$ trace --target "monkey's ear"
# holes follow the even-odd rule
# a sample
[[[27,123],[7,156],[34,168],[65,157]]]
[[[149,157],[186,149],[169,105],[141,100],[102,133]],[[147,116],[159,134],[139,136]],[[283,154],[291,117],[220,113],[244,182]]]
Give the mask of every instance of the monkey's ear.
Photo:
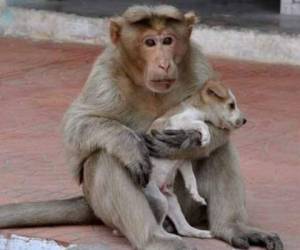
[[[110,37],[113,44],[117,44],[119,42],[121,34],[122,27],[123,23],[123,19],[120,17],[116,17],[118,18],[112,18],[110,21]]]
[[[193,27],[198,23],[200,19],[195,13],[196,12],[191,11],[189,12],[188,12],[184,14],[184,18],[189,30],[190,35],[191,34]]]
[[[205,92],[207,96],[214,97],[223,100],[227,98],[228,98],[228,89],[219,81],[214,80],[210,80],[206,83],[205,88]]]

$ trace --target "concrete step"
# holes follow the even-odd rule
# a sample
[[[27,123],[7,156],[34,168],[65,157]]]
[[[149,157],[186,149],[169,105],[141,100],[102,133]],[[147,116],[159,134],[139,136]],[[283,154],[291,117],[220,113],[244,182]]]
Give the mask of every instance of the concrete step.
[[[261,30],[255,29],[242,28],[238,29],[225,26],[213,26],[199,23],[201,24],[193,31],[193,39],[201,45],[205,53],[215,56],[230,57],[239,59],[252,60],[263,62],[279,63],[296,64],[300,65],[300,34],[294,35],[277,32],[265,32]],[[58,42],[74,42],[105,45],[109,41],[108,30],[108,18],[97,18],[85,17],[69,14],[46,11],[30,10],[11,7],[6,7],[0,14],[0,35],[18,37],[28,38],[36,40],[52,40]]]

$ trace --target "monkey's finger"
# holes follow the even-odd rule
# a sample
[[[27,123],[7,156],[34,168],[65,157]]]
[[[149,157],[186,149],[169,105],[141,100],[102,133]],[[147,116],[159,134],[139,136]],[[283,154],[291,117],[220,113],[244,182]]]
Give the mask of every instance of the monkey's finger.
[[[167,154],[157,151],[150,151],[150,156],[156,158],[167,158]]]
[[[157,132],[153,135],[154,137],[163,136],[166,138],[186,138],[188,136],[186,131],[181,129],[177,130],[173,130],[167,129],[169,130],[164,130],[161,132]]]
[[[176,135],[173,136],[165,135],[161,133],[158,133],[154,135],[154,138],[159,141],[172,147],[179,147],[186,138],[186,135],[185,137]]]
[[[245,249],[249,249],[250,247],[250,245],[247,237],[239,236],[235,237],[233,237],[231,241],[232,246],[236,248]]]
[[[141,172],[143,171],[139,171],[139,174],[138,171],[137,171],[133,173],[131,171],[131,174],[130,174],[133,181],[136,185],[144,187],[147,185],[146,180],[143,173]]]
[[[147,145],[149,151],[149,155],[153,157],[160,158],[162,158],[164,154],[163,153],[164,150],[157,145]]]
[[[169,129],[167,130],[159,131],[155,130],[151,130],[151,135],[154,137],[161,137],[163,136],[167,138],[167,137],[171,138],[172,137],[182,136],[186,136],[186,134],[184,130],[173,130]]]
[[[141,185],[142,187],[146,187],[149,182],[149,178],[150,180],[149,175],[149,174],[144,173],[143,176],[143,181]]]
[[[138,175],[135,173],[131,173],[133,172],[129,171],[130,175],[131,178],[136,185],[139,185],[140,181]]]
[[[169,141],[167,140],[171,141],[178,140],[183,140],[187,138],[187,135],[185,134],[168,135],[167,135],[163,133],[158,133],[160,134],[157,134],[153,137],[162,141]]]
[[[283,250],[284,248],[283,244],[278,235],[276,234],[268,235],[256,233],[253,233],[248,236],[249,237],[249,241],[251,245],[258,246],[266,247],[267,250]]]
[[[156,136],[155,135],[160,133],[158,130],[154,129],[153,128],[150,132],[152,136]]]
[[[150,156],[152,154],[150,153],[158,152],[157,148],[153,145],[149,145],[147,144],[147,145],[149,152]]]
[[[272,238],[272,239],[274,242],[274,250],[283,250],[284,248],[283,242],[282,242],[280,238],[276,233]],[[268,250],[270,250],[269,248]]]
[[[181,129],[177,130],[169,129],[165,129],[167,130],[163,130],[163,133],[167,135],[180,135],[178,134],[184,135],[185,133],[185,131]]]
[[[152,170],[152,165],[149,157],[146,157],[143,162],[139,164],[140,181],[140,185],[144,187],[148,184]]]
[[[138,185],[142,187],[146,187],[149,181],[149,174],[145,173],[143,173],[142,170],[138,177]]]
[[[170,151],[168,146],[167,148],[167,146],[163,143],[158,141],[156,141],[156,143],[152,145],[148,145],[149,152],[150,156],[161,157],[159,158],[167,156],[166,152],[169,151]]]
[[[153,139],[154,141],[153,137],[150,136],[150,135],[146,135],[143,137],[145,142],[147,146],[149,145],[153,145],[154,144]]]

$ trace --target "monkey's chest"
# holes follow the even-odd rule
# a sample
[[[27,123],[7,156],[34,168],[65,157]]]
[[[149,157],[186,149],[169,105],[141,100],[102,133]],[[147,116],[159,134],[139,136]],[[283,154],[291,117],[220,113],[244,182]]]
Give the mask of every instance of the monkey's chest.
[[[160,116],[163,112],[165,112],[166,108],[162,107],[161,108],[157,107],[158,108],[150,107],[152,106],[148,107],[143,106],[143,107],[130,106],[130,108],[124,113],[122,119],[127,126],[134,130],[138,132],[146,132],[149,128],[155,119]]]
[[[138,132],[146,132],[149,128],[155,119],[161,116],[165,113],[170,109],[177,105],[190,93],[186,91],[177,91],[181,94],[171,94],[164,96],[157,97],[149,94],[141,95],[137,95],[133,101],[127,99],[126,104],[127,107],[122,114],[122,121],[129,127]]]

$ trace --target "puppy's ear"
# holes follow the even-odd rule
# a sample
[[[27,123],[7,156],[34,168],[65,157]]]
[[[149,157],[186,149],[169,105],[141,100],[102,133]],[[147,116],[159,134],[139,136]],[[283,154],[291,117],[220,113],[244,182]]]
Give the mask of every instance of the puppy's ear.
[[[204,87],[205,94],[210,97],[219,99],[220,100],[224,100],[229,97],[229,93],[227,88],[219,81],[213,80],[208,80]]]

